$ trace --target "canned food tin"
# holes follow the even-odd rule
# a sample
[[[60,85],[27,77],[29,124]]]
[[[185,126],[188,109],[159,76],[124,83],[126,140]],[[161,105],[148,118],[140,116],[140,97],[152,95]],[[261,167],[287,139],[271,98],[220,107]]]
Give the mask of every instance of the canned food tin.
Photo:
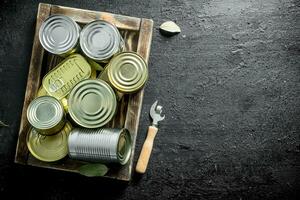
[[[30,124],[38,131],[42,134],[46,135],[50,135],[54,134],[60,130],[64,126],[65,122],[65,116],[63,108],[61,104],[58,100],[53,97],[49,96],[42,96],[33,100],[29,105],[27,111],[27,118]]]
[[[43,22],[39,31],[39,38],[40,42],[44,48],[46,50],[51,53],[64,57],[73,53],[78,49],[78,42],[81,29],[77,23],[70,18],[66,16],[60,15],[52,15]]]
[[[80,34],[80,45],[81,49],[86,56],[98,62],[107,62],[114,54],[122,51],[124,47],[124,42],[117,28],[113,25],[105,21],[101,20],[96,20],[86,25],[82,30]]]
[[[135,92],[143,87],[146,82],[148,78],[148,68],[146,63],[142,57],[137,54],[133,52],[122,52],[113,57],[108,65],[105,69],[100,75],[99,78],[108,82],[118,91],[122,93],[131,93]]]
[[[36,97],[45,96],[49,96],[49,95],[46,91],[43,86],[41,86],[38,91],[36,95]],[[68,112],[68,110],[67,99],[65,98],[63,98],[59,101],[61,102],[66,113]]]
[[[32,128],[28,134],[26,140],[28,148],[31,154],[36,158],[42,161],[49,162],[51,162],[59,160],[65,157],[68,153],[68,136],[72,129],[71,123],[67,122],[63,128],[64,129],[60,130],[57,134],[49,136],[41,135],[36,129]]]
[[[103,126],[111,120],[114,115],[116,111],[117,106],[116,97],[114,92],[112,88],[105,82],[101,80],[96,79],[94,80],[86,80],[82,81],[75,86],[72,90],[69,96],[68,100],[69,112],[70,116],[74,122],[83,127],[88,128],[98,128]]]
[[[45,89],[50,96],[53,96],[58,99],[61,99],[66,96],[77,83],[85,79],[88,79],[91,75],[91,68],[88,62],[79,54],[72,54],[67,58],[60,63],[53,69],[46,74],[43,79],[42,84]]]
[[[69,156],[74,159],[84,160],[89,161],[95,162],[112,163],[118,163],[122,165],[125,165],[129,159],[131,154],[131,138],[128,129],[113,129],[109,128],[91,129],[79,129],[77,128],[72,130],[69,136],[68,140]]]

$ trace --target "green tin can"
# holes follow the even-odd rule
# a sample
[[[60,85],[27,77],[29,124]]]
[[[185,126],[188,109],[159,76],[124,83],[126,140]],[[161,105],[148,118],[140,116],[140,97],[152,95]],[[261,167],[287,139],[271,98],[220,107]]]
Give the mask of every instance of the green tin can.
[[[106,67],[104,71],[100,74],[98,78],[104,80],[110,84],[117,92],[119,99],[121,98],[122,94],[127,93],[133,93],[137,91],[142,88],[145,84],[148,78],[148,68],[146,63],[143,58],[136,53],[132,52],[123,52],[114,56]]]
[[[65,116],[64,109],[62,105],[56,98],[49,96],[42,96],[33,100],[29,105],[27,111],[27,118],[29,122],[40,134],[47,135],[52,135],[56,133],[60,130],[62,129],[65,124]]]
[[[116,95],[111,87],[104,81],[96,79],[91,79],[82,81],[75,86],[70,93],[68,99],[68,108],[71,119],[77,124],[83,127],[88,128],[98,128],[103,126],[111,120],[115,114],[117,107]]]

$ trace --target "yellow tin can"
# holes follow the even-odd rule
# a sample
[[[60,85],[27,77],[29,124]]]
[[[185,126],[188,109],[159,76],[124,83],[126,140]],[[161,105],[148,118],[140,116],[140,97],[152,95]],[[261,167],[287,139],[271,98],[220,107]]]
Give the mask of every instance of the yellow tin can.
[[[72,88],[79,82],[83,80],[88,79],[91,75],[91,67],[88,62],[84,58],[84,57],[79,54],[73,54],[68,57],[60,63],[53,69],[47,73],[43,79],[42,84],[44,88],[49,95],[54,97],[60,100],[61,99],[68,95]]]
[[[67,122],[63,128],[63,129],[54,135],[48,136],[42,135],[35,129],[33,127],[27,135],[26,142],[27,142],[27,146],[31,154],[36,158],[42,161],[49,162],[53,162],[61,159],[65,157],[68,153],[68,136],[72,129],[72,126],[70,122]]]
[[[109,83],[117,92],[119,96],[122,96],[122,93],[133,93],[137,91],[143,87],[146,82],[148,78],[148,68],[146,63],[143,58],[136,53],[132,52],[123,52],[114,56],[106,67],[104,71],[97,77]]]

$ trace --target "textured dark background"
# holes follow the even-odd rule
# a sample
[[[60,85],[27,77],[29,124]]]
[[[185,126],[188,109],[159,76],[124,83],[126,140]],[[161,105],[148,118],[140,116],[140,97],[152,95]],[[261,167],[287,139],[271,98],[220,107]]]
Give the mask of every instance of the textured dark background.
[[[97,199],[272,199],[294,199],[299,189],[300,167],[299,157],[300,147],[299,127],[300,115],[300,56],[299,52],[300,32],[300,2],[295,0],[163,0],[135,1],[131,0],[89,1],[43,1],[49,3],[87,9],[97,10],[153,19],[155,23],[150,61],[150,79],[145,90],[144,102],[137,141],[135,162],[142,145],[149,122],[148,113],[151,104],[157,98],[164,107],[166,118],[160,127],[147,173],[142,177],[135,177],[128,187],[116,182],[97,178],[88,179],[74,174],[17,165],[13,162],[31,52],[38,1],[8,1],[2,0],[0,14],[0,120],[10,124],[9,128],[0,128],[0,195],[21,195],[30,199],[83,199],[88,196],[96,195]],[[171,38],[165,38],[160,35],[157,28],[165,20],[174,20],[181,28],[183,33]]]

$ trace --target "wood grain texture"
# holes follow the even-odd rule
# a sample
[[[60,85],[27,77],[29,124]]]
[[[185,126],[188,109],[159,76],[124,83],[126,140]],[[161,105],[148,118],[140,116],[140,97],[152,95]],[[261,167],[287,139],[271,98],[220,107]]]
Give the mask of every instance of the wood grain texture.
[[[30,126],[26,117],[27,106],[34,97],[40,85],[42,77],[50,70],[53,68],[64,59],[44,51],[39,41],[38,34],[39,27],[40,27],[43,20],[47,18],[51,14],[63,14],[72,18],[83,25],[95,19],[104,19],[116,25],[120,30],[121,34],[124,39],[126,51],[133,51],[139,54],[148,62],[150,50],[152,35],[153,24],[152,20],[143,19],[100,12],[57,6],[46,4],[40,4],[37,19],[36,30],[35,34],[30,67],[22,116],[15,162],[34,166],[73,172],[77,172],[77,169],[82,165],[87,163],[81,161],[73,160],[67,157],[64,159],[57,162],[50,163],[39,161],[29,153],[26,144],[26,135]],[[133,148],[130,160],[125,166],[109,166],[110,168],[109,172],[105,176],[105,177],[128,181],[131,179],[131,175],[133,160],[135,144],[138,128],[139,120],[142,104],[144,90],[140,90],[138,93],[124,96],[118,103],[118,109],[116,115],[106,127],[119,128],[125,127],[129,129],[133,141],[132,148]]]
[[[158,130],[159,129],[154,126],[149,126],[148,129],[147,137],[143,145],[141,153],[140,153],[138,161],[136,167],[136,172],[141,173],[143,174],[146,171],[151,154],[155,137],[157,133]]]
[[[26,90],[23,107],[18,139],[16,153],[15,158],[15,162],[25,164],[27,159],[28,151],[26,143],[26,135],[29,129],[29,126],[26,115],[28,106],[31,101],[34,97],[39,87],[40,83],[40,76],[42,68],[44,50],[40,44],[38,35],[39,29],[42,23],[50,14],[50,10],[51,6],[48,4],[40,4],[38,10],[35,33],[32,50],[32,54],[30,63],[28,76]]]
[[[130,132],[131,134],[133,145],[134,148],[135,147],[136,139],[141,111],[144,92],[144,88],[138,92],[129,96],[129,100],[126,117],[125,126]],[[147,63],[148,63],[150,52],[152,36],[153,26],[153,21],[149,19],[142,19],[141,25],[141,29],[139,33],[139,38],[138,42],[137,53],[144,58]],[[129,172],[128,177],[128,181],[131,177],[133,164],[133,158],[135,150],[133,147],[132,151],[132,154],[130,160],[127,165],[127,168]]]
[[[137,31],[140,29],[140,18],[126,16],[120,15],[104,12],[100,12],[96,11],[86,10],[75,8],[66,7],[62,6],[52,5],[51,10],[51,14],[59,14],[68,16],[74,20],[80,23],[85,24],[91,22],[91,21],[99,19],[107,21],[115,25],[120,29],[128,30]]]

